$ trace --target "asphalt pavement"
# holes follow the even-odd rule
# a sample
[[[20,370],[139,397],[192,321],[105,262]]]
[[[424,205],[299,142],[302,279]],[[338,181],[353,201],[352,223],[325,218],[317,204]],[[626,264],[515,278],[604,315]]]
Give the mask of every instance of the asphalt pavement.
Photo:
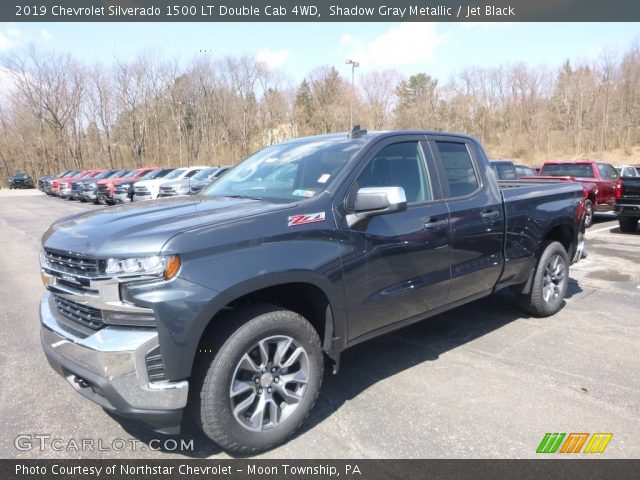
[[[504,292],[368,342],[344,352],[339,374],[326,373],[319,401],[300,433],[285,445],[263,454],[262,458],[532,458],[546,432],[597,432],[614,433],[602,458],[639,458],[640,452],[640,232],[622,235],[613,216],[601,214],[587,234],[589,256],[571,269],[571,281],[565,307],[555,316],[545,319],[529,318],[517,309],[509,292]],[[0,437],[0,458],[224,458],[228,457],[191,427],[179,437],[164,437],[133,421],[118,418],[77,394],[50,368],[42,352],[39,339],[38,301],[44,290],[39,277],[38,254],[42,234],[54,220],[66,215],[108,207],[61,200],[33,191],[10,191],[0,189]]]

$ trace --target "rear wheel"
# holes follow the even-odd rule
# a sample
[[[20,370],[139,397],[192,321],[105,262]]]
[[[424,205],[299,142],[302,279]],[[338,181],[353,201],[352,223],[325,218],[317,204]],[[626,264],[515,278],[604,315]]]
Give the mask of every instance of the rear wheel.
[[[300,314],[269,305],[256,305],[231,313],[223,320],[229,332],[212,348],[212,356],[203,356],[196,368],[192,393],[193,411],[196,422],[208,437],[226,450],[246,454],[266,450],[283,442],[295,432],[308,415],[318,396],[323,374],[323,356],[318,333]]]
[[[517,294],[518,305],[526,312],[539,317],[545,317],[553,315],[561,309],[568,286],[569,270],[569,260],[565,249],[561,243],[555,241],[546,243],[535,268],[531,291],[527,294]]]
[[[591,200],[587,199],[584,204],[585,214],[584,224],[585,228],[589,228],[591,227],[593,223],[594,209],[593,204]]]
[[[639,220],[638,218],[628,217],[619,217],[618,219],[621,232],[630,233],[635,232],[637,228]]]

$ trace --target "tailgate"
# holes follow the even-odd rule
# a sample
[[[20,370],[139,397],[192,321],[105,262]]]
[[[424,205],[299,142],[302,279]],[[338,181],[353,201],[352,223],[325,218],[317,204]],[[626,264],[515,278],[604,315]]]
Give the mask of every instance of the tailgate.
[[[621,182],[622,187],[621,196],[624,198],[631,198],[640,199],[640,177],[622,177]]]

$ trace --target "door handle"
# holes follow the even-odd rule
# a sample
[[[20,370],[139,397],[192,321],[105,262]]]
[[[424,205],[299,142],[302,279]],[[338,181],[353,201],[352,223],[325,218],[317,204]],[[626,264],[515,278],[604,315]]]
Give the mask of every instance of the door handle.
[[[481,216],[485,219],[490,220],[494,219],[500,216],[500,212],[496,210],[486,210],[481,212]]]
[[[424,224],[424,228],[427,229],[433,230],[434,229],[439,229],[445,227],[448,223],[448,219],[443,219],[431,218]]]

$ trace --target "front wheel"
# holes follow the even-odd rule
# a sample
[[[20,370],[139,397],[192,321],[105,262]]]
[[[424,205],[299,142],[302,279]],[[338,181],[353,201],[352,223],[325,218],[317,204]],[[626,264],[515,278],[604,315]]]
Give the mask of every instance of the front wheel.
[[[532,285],[529,293],[517,295],[518,305],[526,312],[539,317],[545,317],[553,315],[561,309],[568,286],[569,270],[569,260],[565,249],[561,243],[554,241],[545,244],[541,255],[535,267]]]
[[[619,225],[621,231],[627,233],[632,233],[636,231],[638,225],[639,219],[631,217],[618,217]]]
[[[261,452],[282,443],[296,431],[310,412],[318,396],[323,374],[323,355],[318,334],[308,321],[297,313],[269,305],[255,305],[229,314],[222,320],[231,333],[210,350],[205,343],[201,351],[213,350],[213,354],[201,358],[194,377],[193,405],[195,420],[207,436],[228,451],[245,454]]]

